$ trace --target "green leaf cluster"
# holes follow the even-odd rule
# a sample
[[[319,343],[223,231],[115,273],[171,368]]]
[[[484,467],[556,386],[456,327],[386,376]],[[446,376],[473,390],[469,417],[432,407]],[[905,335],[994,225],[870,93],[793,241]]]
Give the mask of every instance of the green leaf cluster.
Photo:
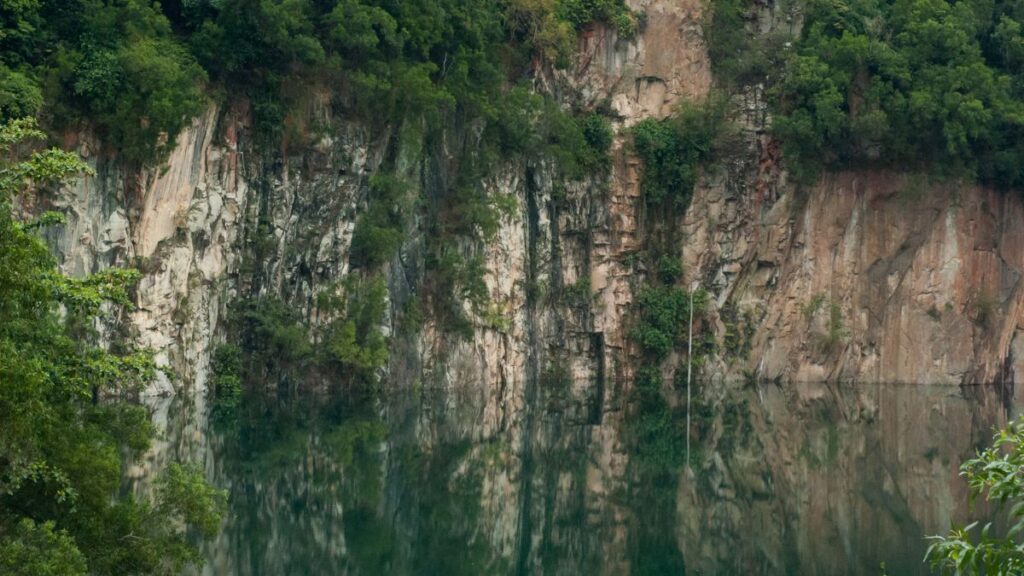
[[[660,120],[651,117],[646,118],[634,126],[632,130],[636,152],[644,161],[642,192],[646,201],[651,204],[660,204],[669,200],[673,206],[685,209],[688,205],[702,165],[716,157],[716,153],[724,148],[733,134],[728,120],[729,104],[728,99],[715,95],[700,103],[683,102],[673,116]]]
[[[642,288],[637,298],[639,316],[637,325],[633,331],[633,336],[645,354],[656,360],[663,360],[673,348],[686,331],[690,314],[690,293],[680,288],[669,286],[656,286]],[[693,294],[694,315],[699,316],[706,306],[707,292],[700,290]]]
[[[363,279],[351,276],[347,280],[345,288],[346,297],[339,311],[341,315],[326,326],[323,332],[322,344],[330,362],[334,364],[339,374],[344,374],[356,384],[366,388],[376,385],[379,370],[386,366],[389,356],[388,340],[380,328],[387,308],[387,288],[382,278],[374,277]],[[332,306],[341,306],[343,302],[329,298],[321,300],[326,304],[325,308],[330,310]]]
[[[402,242],[411,202],[408,183],[390,175],[378,174],[370,178],[368,209],[358,217],[353,235],[350,254],[350,262],[355,267],[374,269],[384,264],[396,253]]]
[[[561,19],[570,23],[578,29],[594,21],[602,21],[615,25],[620,35],[627,38],[633,36],[637,31],[639,23],[636,15],[632,13],[622,0],[559,0],[556,6],[556,13]]]
[[[1009,516],[1009,529],[1000,534],[991,522],[984,525],[979,531],[977,522],[965,527],[953,527],[947,536],[935,536],[926,556],[932,567],[944,574],[1002,576],[1009,576],[1024,572],[1024,475],[1024,419],[1020,419],[996,434],[991,446],[961,466],[961,473],[971,490],[971,501],[980,496],[1006,510]]]
[[[387,289],[382,276],[351,274],[338,287],[322,291],[317,298],[317,311],[331,319],[311,331],[306,320],[283,301],[269,297],[239,302],[231,312],[229,320],[232,333],[240,335],[237,343],[220,347],[214,359],[214,399],[223,409],[224,415],[230,417],[246,384],[276,379],[283,385],[301,384],[312,377],[325,376],[341,382],[348,392],[369,391],[377,384],[379,370],[388,362],[388,340],[381,328],[387,308]]]

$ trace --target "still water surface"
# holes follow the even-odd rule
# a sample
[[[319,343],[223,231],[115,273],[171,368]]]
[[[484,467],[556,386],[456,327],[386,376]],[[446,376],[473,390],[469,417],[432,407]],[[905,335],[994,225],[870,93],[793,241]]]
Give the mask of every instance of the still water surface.
[[[206,547],[205,574],[275,575],[382,574],[881,574],[883,562],[889,574],[924,574],[925,537],[967,520],[966,489],[955,470],[1009,418],[1010,407],[1001,390],[983,387],[765,385],[738,391],[708,403],[697,422],[692,471],[682,465],[653,469],[642,466],[623,439],[624,414],[577,420],[547,406],[533,419],[514,419],[501,433],[484,429],[480,413],[442,396],[422,393],[375,406],[320,397],[247,399],[236,413],[206,417],[206,426],[186,432],[169,423],[170,446],[181,450],[183,433],[203,446],[189,457],[201,460],[213,482],[228,490],[230,511],[220,537]]]

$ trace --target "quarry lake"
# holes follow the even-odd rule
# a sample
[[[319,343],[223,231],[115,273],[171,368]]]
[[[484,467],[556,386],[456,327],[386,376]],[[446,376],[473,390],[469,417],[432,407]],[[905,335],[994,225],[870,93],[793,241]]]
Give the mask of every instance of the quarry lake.
[[[1005,424],[1014,411],[1006,391],[993,387],[945,387],[902,385],[758,385],[694,404],[690,465],[631,451],[626,414],[608,412],[597,418],[578,418],[554,401],[539,402],[511,416],[505,432],[490,433],[483,414],[440,394],[417,390],[398,400],[372,403],[326,396],[245,397],[236,408],[225,410],[178,398],[153,404],[156,420],[165,427],[162,442],[131,470],[136,490],[146,490],[146,478],[168,458],[196,461],[214,484],[228,491],[229,507],[220,536],[205,545],[203,574],[277,575],[384,574],[926,574],[927,538],[986,510],[968,508],[967,490],[957,466],[987,444],[995,427]],[[685,405],[677,405],[663,426],[682,430]]]

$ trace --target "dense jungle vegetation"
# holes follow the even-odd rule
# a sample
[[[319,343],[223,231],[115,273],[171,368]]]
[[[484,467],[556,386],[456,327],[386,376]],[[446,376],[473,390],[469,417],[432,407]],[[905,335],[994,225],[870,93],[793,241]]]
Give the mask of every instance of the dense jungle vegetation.
[[[94,126],[106,144],[125,160],[150,163],[160,160],[185,124],[205,106],[203,94],[249,98],[255,123],[267,134],[281,134],[291,104],[316,81],[346,95],[346,105],[370,118],[390,120],[408,113],[436,117],[458,109],[494,122],[503,144],[524,146],[528,137],[507,115],[528,113],[521,98],[505,102],[506,86],[525,78],[533,60],[539,56],[564,64],[572,53],[576,29],[596,20],[612,23],[624,34],[634,34],[638,18],[619,0],[321,0],[167,0],[161,3],[138,0],[10,0],[0,7],[4,33],[0,41],[4,67],[0,70],[0,111],[6,119],[41,114],[53,129]]]
[[[761,83],[769,89],[769,104],[775,114],[771,130],[783,142],[792,167],[811,175],[822,169],[873,166],[928,171],[940,176],[965,178],[1009,189],[1024,185],[1024,150],[1020,139],[1024,116],[1024,34],[1024,4],[1014,0],[874,0],[851,2],[816,0],[805,2],[781,0],[775,4],[778,30],[760,35],[742,33],[753,17],[752,4],[743,0],[714,0],[715,19],[708,25],[709,52],[720,81],[733,87]],[[794,38],[786,20],[803,23]]]

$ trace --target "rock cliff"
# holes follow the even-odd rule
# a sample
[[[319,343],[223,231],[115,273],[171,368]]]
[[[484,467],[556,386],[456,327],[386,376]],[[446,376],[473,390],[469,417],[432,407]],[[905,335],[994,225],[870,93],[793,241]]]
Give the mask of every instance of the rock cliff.
[[[955,182],[932,182],[926,176],[881,172],[827,174],[811,185],[788,183],[777,145],[764,132],[765,108],[754,88],[736,103],[745,109],[747,151],[705,173],[681,222],[686,285],[699,280],[715,299],[708,318],[719,341],[730,331],[746,334],[741,350],[722,350],[703,376],[730,382],[754,376],[762,380],[942,383],[1012,382],[1018,376],[1024,340],[1017,336],[1024,252],[1017,238],[1024,210],[1018,198]],[[258,291],[279,294],[316,323],[315,293],[345,275],[355,217],[365,204],[368,177],[380,166],[386,147],[399,140],[406,173],[431,172],[419,143],[403,141],[400,134],[380,134],[335,115],[326,96],[313,98],[305,120],[333,127],[297,145],[270,151],[254,146],[244,107],[212,107],[178,138],[177,146],[164,166],[140,173],[126,170],[81,136],[78,148],[98,172],[66,188],[56,202],[70,222],[52,236],[66,271],[78,275],[114,264],[138,266],[144,273],[130,323],[139,343],[156,350],[158,361],[180,377],[176,384],[162,376],[150,391],[158,393],[203,386],[209,353],[224,306],[238,295],[240,278],[259,276]],[[413,348],[418,359],[396,361],[414,372],[445,373],[446,386],[466,385],[477,394],[521,393],[528,355],[542,365],[554,342],[564,346],[580,389],[598,375],[611,387],[629,379],[631,352],[627,341],[633,290],[645,273],[634,265],[645,234],[639,188],[642,165],[631,153],[626,128],[647,116],[668,116],[677,101],[704,97],[712,83],[702,43],[700,2],[649,2],[636,4],[648,17],[639,37],[623,41],[610,29],[595,25],[581,36],[577,65],[568,70],[543,74],[538,83],[585,103],[608,102],[619,119],[611,175],[571,184],[556,195],[550,167],[511,161],[488,179],[489,190],[516,198],[518,210],[484,249],[491,299],[512,322],[505,331],[478,325],[471,342],[452,341],[429,322]],[[400,299],[417,289],[417,236],[414,232],[390,269],[392,293]],[[554,289],[588,282],[594,301],[527,303],[526,287],[533,282]],[[491,412],[510,405],[507,398],[490,398]]]

